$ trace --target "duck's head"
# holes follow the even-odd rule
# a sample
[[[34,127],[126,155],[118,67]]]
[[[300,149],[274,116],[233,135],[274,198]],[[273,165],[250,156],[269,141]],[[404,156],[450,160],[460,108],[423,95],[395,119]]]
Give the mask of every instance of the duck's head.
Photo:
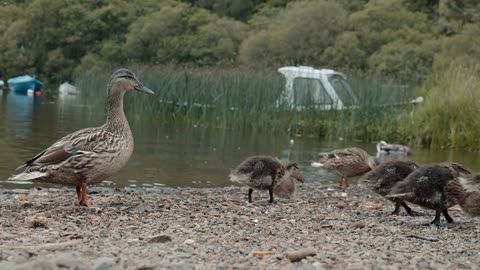
[[[298,181],[302,183],[304,183],[304,179],[300,172],[298,165],[299,164],[293,163],[291,163],[286,166],[287,171],[291,174],[289,175],[294,178]]]
[[[112,95],[116,93],[125,92],[133,90],[150,94],[154,94],[154,92],[143,85],[138,79],[134,73],[127,69],[122,68],[117,70],[112,74],[108,87],[108,95]]]

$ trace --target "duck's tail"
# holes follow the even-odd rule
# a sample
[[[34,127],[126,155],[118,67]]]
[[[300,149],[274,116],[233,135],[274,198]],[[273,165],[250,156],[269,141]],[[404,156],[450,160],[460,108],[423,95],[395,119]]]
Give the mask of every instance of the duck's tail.
[[[232,172],[231,174],[230,172],[229,179],[230,181],[236,183],[243,185],[248,185],[250,179],[250,175],[243,174],[239,174]]]
[[[311,165],[313,167],[324,167],[325,165],[323,163],[317,162],[312,162]]]
[[[46,172],[42,172],[34,171],[32,172],[23,172],[17,175],[15,175],[7,179],[9,180],[6,181],[13,182],[19,182],[30,181],[34,182],[34,181],[44,177],[48,175],[47,174]]]

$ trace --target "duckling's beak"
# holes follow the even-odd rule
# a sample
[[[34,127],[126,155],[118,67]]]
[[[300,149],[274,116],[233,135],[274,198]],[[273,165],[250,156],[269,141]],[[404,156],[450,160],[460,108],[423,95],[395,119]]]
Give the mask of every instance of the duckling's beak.
[[[142,92],[144,92],[150,94],[154,94],[154,92],[148,88],[142,85],[139,85],[134,87],[135,89],[136,90]]]

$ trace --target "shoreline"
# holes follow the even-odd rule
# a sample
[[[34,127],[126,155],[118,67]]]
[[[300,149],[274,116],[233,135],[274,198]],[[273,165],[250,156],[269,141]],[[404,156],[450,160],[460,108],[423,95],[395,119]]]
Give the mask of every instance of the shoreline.
[[[480,263],[480,219],[466,216],[457,205],[449,210],[456,223],[447,224],[443,218],[440,227],[421,225],[433,220],[433,212],[411,205],[421,216],[409,217],[402,211],[400,216],[390,216],[394,204],[357,186],[350,186],[345,193],[330,186],[299,185],[293,201],[276,198],[275,204],[268,204],[268,192],[254,191],[252,205],[246,202],[247,189],[243,187],[197,188],[160,188],[156,191],[94,188],[89,196],[94,204],[93,208],[77,207],[75,191],[71,189],[30,189],[20,192],[0,190],[0,269],[27,269],[43,267],[47,269],[398,269],[442,269],[449,268],[476,269]],[[291,263],[286,254],[307,248],[317,254]]]

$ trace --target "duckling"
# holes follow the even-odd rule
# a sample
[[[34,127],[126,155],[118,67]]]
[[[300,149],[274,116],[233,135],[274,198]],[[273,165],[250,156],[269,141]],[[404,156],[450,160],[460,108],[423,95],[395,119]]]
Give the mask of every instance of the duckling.
[[[304,180],[300,173],[297,164],[291,163],[285,166],[276,158],[269,156],[254,156],[246,159],[235,169],[229,174],[230,181],[249,186],[248,201],[252,203],[252,195],[253,189],[264,190],[268,189],[270,197],[269,203],[273,203],[273,190],[279,183],[292,177],[303,184]],[[283,189],[288,189],[286,186],[281,188],[276,192],[281,194]]]
[[[96,184],[115,174],[126,165],[133,152],[134,143],[131,131],[123,110],[123,98],[125,93],[133,90],[151,94],[155,93],[143,85],[132,72],[126,69],[118,69],[112,74],[108,87],[108,110],[106,123],[99,127],[81,129],[65,136],[46,149],[16,169],[25,169],[19,174],[8,179],[12,181],[26,181],[59,184],[76,187],[79,204],[87,207],[92,205],[87,199],[87,186]]]
[[[384,197],[389,194],[394,186],[399,182],[403,180],[411,173],[416,169],[419,168],[419,165],[413,161],[390,161],[380,165],[368,173],[360,179],[360,183],[366,185],[366,187],[370,189]],[[403,200],[397,199],[389,199],[395,203],[395,208],[391,215],[399,215],[400,211],[400,206],[404,206],[403,207],[410,216],[414,215],[411,209]]]
[[[471,171],[462,165],[457,163],[440,163],[430,165],[422,166],[407,176],[403,181],[399,182],[392,188],[392,192],[386,198],[397,200],[402,200],[410,202],[426,208],[435,210],[435,218],[430,224],[440,225],[440,214],[443,214],[448,223],[454,222],[447,210],[458,203],[456,198],[447,192],[448,183],[458,177],[463,176],[470,175]]]
[[[289,199],[289,200],[293,199],[296,188],[295,181],[298,181],[302,183],[304,182],[304,180],[301,176],[301,174],[298,168],[298,164],[292,163],[288,165],[287,164],[286,169],[287,171],[291,171],[290,176],[291,177],[284,177],[284,179],[279,182],[273,189],[273,194],[281,198]],[[301,177],[297,178],[293,177],[292,174],[296,175]]]
[[[337,174],[341,176],[339,183],[339,187],[343,187],[342,186],[344,180],[347,188],[349,186],[349,182],[348,177],[352,177],[361,175],[375,168],[376,164],[374,159],[364,150],[360,148],[355,147],[351,148],[339,149],[330,152],[323,155],[318,162],[312,162],[310,166],[324,168]]]
[[[404,145],[398,144],[390,144],[382,140],[381,141],[377,143],[376,147],[377,149],[377,153],[380,154],[386,153],[387,154],[400,154],[408,156],[412,154],[410,147]]]
[[[447,183],[446,191],[449,196],[453,196],[457,201],[463,211],[472,216],[480,216],[480,191],[477,189],[471,191],[472,181],[474,186],[480,182],[480,174],[476,174],[471,176],[463,177],[459,177]]]

